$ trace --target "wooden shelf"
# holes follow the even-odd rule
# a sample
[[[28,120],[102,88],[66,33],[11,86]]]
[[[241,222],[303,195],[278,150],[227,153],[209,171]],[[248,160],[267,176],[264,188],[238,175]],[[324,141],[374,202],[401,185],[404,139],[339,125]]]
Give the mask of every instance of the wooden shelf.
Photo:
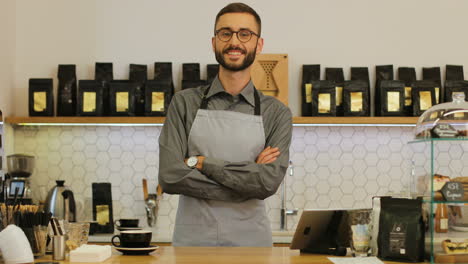
[[[166,117],[5,117],[5,123],[17,125],[35,125],[58,124],[121,124],[139,124],[143,125],[148,124],[163,124]],[[293,124],[313,125],[318,124],[341,125],[341,124],[356,125],[376,124],[379,125],[414,125],[417,123],[418,117],[293,117]]]
[[[358,125],[359,124],[394,124],[396,125],[401,124],[406,125],[411,124],[415,125],[417,123],[418,117],[293,117],[293,124],[354,124]]]
[[[21,125],[22,124],[160,124],[164,123],[165,117],[6,117],[5,123]]]

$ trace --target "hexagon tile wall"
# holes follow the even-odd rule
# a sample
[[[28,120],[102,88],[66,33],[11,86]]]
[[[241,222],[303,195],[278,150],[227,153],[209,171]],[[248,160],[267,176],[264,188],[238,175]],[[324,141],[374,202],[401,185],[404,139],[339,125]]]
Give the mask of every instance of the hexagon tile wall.
[[[99,126],[93,127],[52,126],[48,127],[16,127],[14,152],[36,155],[37,166],[31,179],[35,191],[33,196],[37,199],[44,199],[47,191],[55,185],[55,180],[62,179],[66,180],[65,184],[71,187],[82,211],[82,220],[91,219],[91,182],[111,182],[114,205],[114,218],[129,217],[138,217],[145,227],[146,225],[142,188],[142,178],[146,177],[149,181],[150,192],[154,192],[157,185],[159,151],[158,147],[159,127],[127,127]],[[408,167],[406,163],[406,142],[413,137],[412,128],[404,127],[294,127],[291,149],[291,158],[294,167],[292,176],[286,175],[286,197],[288,209],[320,208],[341,207],[348,208],[371,207],[371,196],[386,194],[390,192],[399,192],[408,185]],[[154,230],[160,237],[171,239],[178,200],[178,196],[165,194],[160,206],[157,225]],[[274,231],[280,227],[281,187],[277,194],[267,199],[267,207]],[[296,216],[288,216],[288,229],[293,230],[297,223],[300,213]]]

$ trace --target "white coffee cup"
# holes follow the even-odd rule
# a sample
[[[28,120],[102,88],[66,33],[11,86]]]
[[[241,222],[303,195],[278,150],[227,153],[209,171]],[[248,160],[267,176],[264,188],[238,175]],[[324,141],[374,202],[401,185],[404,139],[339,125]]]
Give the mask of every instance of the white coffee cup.
[[[0,250],[2,253],[4,260],[6,264],[23,263],[33,263],[34,261],[33,253],[28,240],[22,229],[14,225],[8,225],[0,234]]]

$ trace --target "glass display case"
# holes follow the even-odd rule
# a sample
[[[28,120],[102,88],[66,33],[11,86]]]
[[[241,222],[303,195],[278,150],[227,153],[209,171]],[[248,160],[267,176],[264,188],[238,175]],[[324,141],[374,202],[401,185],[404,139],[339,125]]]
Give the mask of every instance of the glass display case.
[[[411,192],[413,197],[423,197],[424,202],[426,229],[426,252],[431,263],[468,263],[468,138],[466,134],[468,123],[468,103],[464,101],[464,94],[456,93],[453,102],[437,105],[427,110],[420,118],[416,127],[414,140],[409,142],[409,160],[411,164]]]

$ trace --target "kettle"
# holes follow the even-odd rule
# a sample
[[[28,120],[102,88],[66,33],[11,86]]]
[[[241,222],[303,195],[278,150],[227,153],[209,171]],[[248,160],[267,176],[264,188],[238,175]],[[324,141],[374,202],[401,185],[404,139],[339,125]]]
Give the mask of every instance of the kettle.
[[[52,188],[49,192],[46,199],[45,207],[45,211],[51,213],[56,218],[65,220],[69,222],[76,222],[76,206],[74,197],[73,193],[70,188],[64,185],[65,181],[63,180],[57,180],[56,183],[57,185]]]

